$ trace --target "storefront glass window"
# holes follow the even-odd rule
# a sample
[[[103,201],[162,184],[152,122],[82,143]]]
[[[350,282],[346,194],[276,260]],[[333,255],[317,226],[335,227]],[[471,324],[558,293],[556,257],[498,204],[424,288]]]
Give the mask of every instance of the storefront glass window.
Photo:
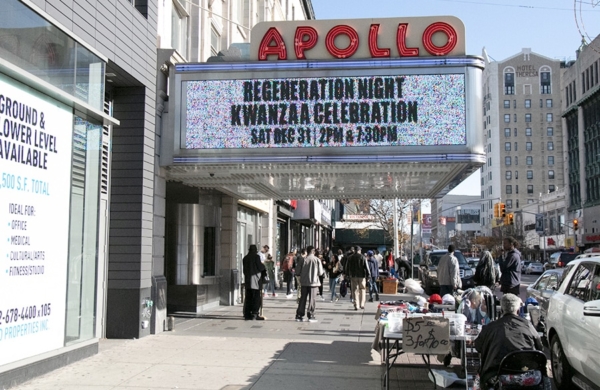
[[[0,15],[0,58],[13,64],[73,96],[89,104],[95,109],[102,110],[105,85],[105,63],[98,57],[79,43],[18,0],[3,0]]]
[[[97,261],[99,189],[100,177],[101,143],[102,127],[76,117],[74,127],[71,183],[71,200],[69,246],[67,282],[67,297],[65,343],[67,345],[93,338],[95,333],[96,284]]]

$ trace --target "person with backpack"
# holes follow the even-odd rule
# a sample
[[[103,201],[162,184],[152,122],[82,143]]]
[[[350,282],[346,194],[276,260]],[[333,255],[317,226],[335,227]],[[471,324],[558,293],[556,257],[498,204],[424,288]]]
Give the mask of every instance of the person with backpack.
[[[297,250],[294,247],[284,258],[282,262],[281,268],[283,273],[284,279],[287,285],[286,298],[290,300],[293,296],[292,294],[294,279],[294,262],[296,255]]]
[[[493,290],[498,279],[498,274],[497,276],[493,257],[489,251],[484,251],[481,256],[476,268],[474,277],[474,281],[477,286],[485,286],[492,290]]]

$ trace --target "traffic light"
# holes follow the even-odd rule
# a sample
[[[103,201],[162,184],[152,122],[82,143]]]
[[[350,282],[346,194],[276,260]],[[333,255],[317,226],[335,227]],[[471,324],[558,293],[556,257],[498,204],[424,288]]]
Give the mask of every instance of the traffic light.
[[[514,225],[514,215],[515,214],[511,213],[508,215],[509,225]]]
[[[500,213],[500,217],[504,219],[506,219],[506,210],[505,205],[504,203],[500,203],[499,207]]]
[[[499,212],[500,207],[500,205],[499,203],[495,203],[494,206],[494,218],[499,218],[500,210]]]
[[[573,221],[573,227],[574,231],[577,231],[578,229],[578,221],[579,220],[575,219]]]

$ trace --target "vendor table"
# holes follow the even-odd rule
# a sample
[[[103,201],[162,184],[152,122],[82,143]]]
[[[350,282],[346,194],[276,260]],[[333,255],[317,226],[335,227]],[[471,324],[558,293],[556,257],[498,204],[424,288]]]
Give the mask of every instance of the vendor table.
[[[384,383],[384,389],[389,390],[389,376],[391,368],[399,356],[406,353],[402,347],[402,333],[394,332],[389,331],[387,327],[385,327],[382,338],[383,346],[383,359],[385,364]],[[473,358],[471,354],[474,352],[473,342],[477,336],[475,335],[466,335],[464,336],[450,336],[450,340],[461,342],[461,354],[460,356],[461,364],[465,371],[466,377],[466,390],[469,390],[469,375],[473,376],[477,373],[469,372],[469,359]],[[430,355],[421,355],[428,370],[431,372],[430,361]]]

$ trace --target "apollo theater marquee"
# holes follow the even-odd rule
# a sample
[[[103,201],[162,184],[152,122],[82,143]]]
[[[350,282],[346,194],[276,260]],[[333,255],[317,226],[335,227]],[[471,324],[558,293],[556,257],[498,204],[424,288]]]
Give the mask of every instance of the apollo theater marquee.
[[[251,30],[250,57],[223,62],[189,63],[176,66],[171,78],[171,96],[176,108],[170,124],[174,130],[173,148],[163,160],[170,178],[200,187],[215,188],[243,199],[309,199],[402,197],[431,198],[442,195],[485,163],[482,122],[482,58],[465,54],[465,27],[459,19],[449,16],[343,20],[319,20],[259,23]]]

